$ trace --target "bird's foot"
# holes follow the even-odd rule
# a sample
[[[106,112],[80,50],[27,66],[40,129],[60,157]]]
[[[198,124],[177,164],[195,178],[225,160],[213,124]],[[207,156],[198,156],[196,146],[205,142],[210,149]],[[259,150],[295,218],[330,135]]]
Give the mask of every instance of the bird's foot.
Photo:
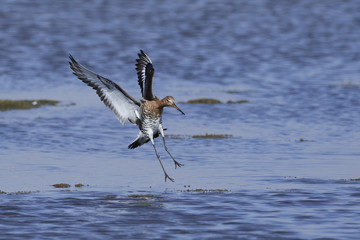
[[[165,183],[168,178],[170,181],[174,182],[174,179],[170,177],[169,176],[165,171]]]
[[[184,165],[180,163],[173,159],[174,160],[175,168],[176,170],[177,167],[181,167],[184,166]]]

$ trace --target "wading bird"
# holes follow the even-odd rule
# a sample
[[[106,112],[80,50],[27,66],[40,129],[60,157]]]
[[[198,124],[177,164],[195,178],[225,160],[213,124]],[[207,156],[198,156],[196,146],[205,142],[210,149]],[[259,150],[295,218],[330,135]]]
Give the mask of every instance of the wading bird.
[[[151,141],[157,157],[165,175],[165,181],[168,179],[174,181],[166,172],[155,146],[154,139],[160,135],[162,137],[165,149],[174,162],[175,168],[184,166],[176,161],[168,150],[165,141],[164,130],[162,124],[162,118],[163,108],[170,106],[175,108],[183,114],[185,114],[175,105],[173,96],[167,96],[160,100],[153,93],[152,88],[152,84],[154,76],[154,69],[150,59],[141,49],[137,60],[136,68],[138,79],[138,83],[140,86],[142,97],[139,102],[131,96],[118,85],[112,81],[97,74],[89,70],[80,64],[69,54],[70,61],[69,63],[74,75],[75,75],[86,84],[96,90],[97,94],[107,107],[109,107],[120,121],[123,125],[128,121],[138,126],[140,131],[137,137],[127,148],[133,149]]]

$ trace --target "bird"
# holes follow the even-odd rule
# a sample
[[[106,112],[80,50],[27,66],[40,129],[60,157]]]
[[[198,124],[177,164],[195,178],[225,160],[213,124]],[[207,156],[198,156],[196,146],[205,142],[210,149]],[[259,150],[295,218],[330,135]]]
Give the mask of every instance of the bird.
[[[184,115],[186,114],[175,104],[175,99],[171,96],[167,96],[160,100],[157,96],[153,94],[153,90],[154,68],[151,60],[143,50],[140,50],[136,63],[136,70],[141,93],[141,98],[139,101],[134,98],[116,83],[88,69],[79,63],[69,53],[69,63],[74,75],[78,77],[83,82],[94,89],[101,100],[115,115],[123,125],[128,121],[133,124],[137,125],[140,131],[137,137],[127,148],[134,149],[150,141],[152,143],[156,156],[159,161],[165,177],[165,183],[167,179],[174,182],[174,179],[169,176],[165,169],[155,146],[154,139],[160,135],[163,140],[164,147],[166,151],[172,159],[175,165],[175,169],[184,165],[174,159],[166,145],[164,130],[162,122],[162,115],[164,107],[172,107],[176,109]]]

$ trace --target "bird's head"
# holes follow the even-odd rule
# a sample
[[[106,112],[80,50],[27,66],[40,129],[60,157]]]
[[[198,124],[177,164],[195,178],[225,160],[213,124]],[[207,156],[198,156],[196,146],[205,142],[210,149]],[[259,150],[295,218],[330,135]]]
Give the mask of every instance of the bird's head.
[[[184,115],[186,114],[176,106],[174,98],[172,96],[168,96],[166,97],[162,100],[164,104],[164,106],[169,106],[173,107],[179,111]]]

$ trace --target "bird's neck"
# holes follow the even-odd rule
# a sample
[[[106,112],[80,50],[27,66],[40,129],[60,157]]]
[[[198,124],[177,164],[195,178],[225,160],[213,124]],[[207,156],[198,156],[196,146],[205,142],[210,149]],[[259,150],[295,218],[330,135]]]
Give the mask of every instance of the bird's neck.
[[[164,106],[165,102],[163,99],[162,100],[148,101],[146,100],[142,102],[142,103],[143,112],[147,112],[145,113],[148,114],[155,116],[153,117],[160,117],[163,111]]]

